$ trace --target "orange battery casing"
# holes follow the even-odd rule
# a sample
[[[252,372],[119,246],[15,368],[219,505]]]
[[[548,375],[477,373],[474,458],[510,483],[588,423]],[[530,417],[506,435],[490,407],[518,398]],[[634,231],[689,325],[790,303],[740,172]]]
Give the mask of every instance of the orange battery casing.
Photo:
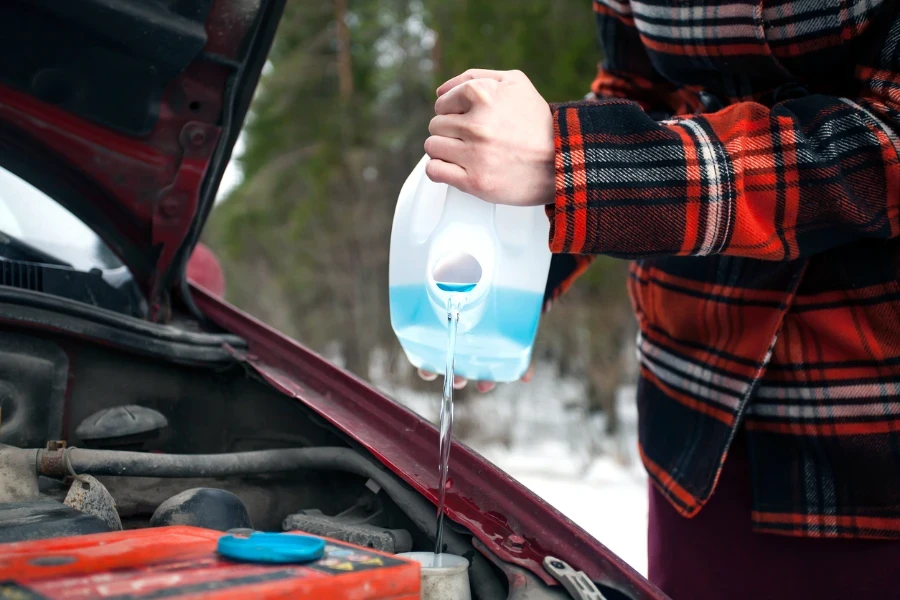
[[[0,544],[0,599],[33,600],[70,600],[95,598],[127,600],[158,598],[252,599],[297,598],[323,600],[411,600],[420,598],[420,567],[418,563],[341,542],[327,540],[325,554],[321,560],[301,565],[245,563],[227,559],[217,554],[216,545],[222,532],[187,526],[174,526],[24,542]]]

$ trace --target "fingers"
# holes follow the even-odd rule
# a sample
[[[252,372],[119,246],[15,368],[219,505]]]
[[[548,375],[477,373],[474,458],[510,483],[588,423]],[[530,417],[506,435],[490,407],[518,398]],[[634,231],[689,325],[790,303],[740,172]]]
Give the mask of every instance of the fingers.
[[[433,136],[426,141],[426,153],[432,158],[426,165],[426,174],[434,183],[444,183],[465,191],[469,190],[468,174],[460,164],[462,160],[462,154],[466,146],[460,139],[465,135],[470,135],[461,122],[462,117],[458,115],[438,115],[432,119],[429,129]]]
[[[419,377],[425,381],[433,381],[437,379],[438,375],[435,373],[425,371],[421,369],[417,369],[417,373]]]
[[[435,115],[467,114],[475,105],[489,103],[492,96],[498,85],[497,81],[490,79],[473,79],[457,86],[438,98],[435,104]]]
[[[457,86],[438,98],[435,104],[435,114],[440,115],[465,114],[471,112],[475,107],[490,105],[499,84],[495,79],[473,79]]]
[[[456,164],[433,158],[426,165],[426,174],[434,183],[444,183],[463,190],[467,189],[467,173],[463,168]]]
[[[469,111],[472,106],[472,91],[466,91],[466,86],[457,86],[437,99],[434,106],[436,115],[463,114]]]
[[[529,367],[525,374],[522,376],[521,381],[526,383],[530,382],[533,378],[534,374],[534,366],[533,364],[529,366]]]
[[[497,383],[489,381],[479,381],[475,384],[478,392],[483,393],[487,393],[495,389]],[[433,381],[437,379],[438,375],[432,372],[417,369],[418,376],[426,381]],[[468,380],[460,376],[455,376],[453,386],[454,390],[460,390],[466,387]],[[534,364],[531,364],[526,372],[521,378],[521,382],[528,383],[534,378]]]
[[[484,393],[490,392],[492,390],[497,386],[494,382],[486,381],[480,381],[476,383],[476,388],[479,392]]]
[[[429,134],[456,139],[463,139],[467,131],[464,120],[460,115],[439,115],[432,118],[429,124]]]
[[[417,373],[420,378],[426,381],[433,381],[438,378],[438,374],[420,369],[417,369]],[[468,381],[466,378],[459,376],[455,376],[453,386],[456,391],[462,389],[467,386]]]
[[[437,90],[437,95],[440,97],[461,84],[474,79],[493,79],[497,81],[502,81],[506,72],[501,71],[482,69],[469,69],[463,73],[449,80],[440,86]]]
[[[466,149],[466,145],[462,141],[457,139],[438,136],[431,136],[425,142],[424,147],[426,154],[433,159],[439,159],[445,162],[460,165],[464,163],[463,158]]]

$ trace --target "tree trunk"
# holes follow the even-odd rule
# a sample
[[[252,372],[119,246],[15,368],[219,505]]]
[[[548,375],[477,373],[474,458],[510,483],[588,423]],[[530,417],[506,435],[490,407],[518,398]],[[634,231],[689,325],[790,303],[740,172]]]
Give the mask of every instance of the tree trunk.
[[[350,48],[350,36],[349,29],[346,22],[347,8],[347,0],[334,0],[335,15],[338,43],[338,69],[340,97],[344,100],[348,100],[351,96],[353,92],[353,83],[352,66]]]
[[[369,358],[368,354],[355,339],[351,339],[344,342],[342,346],[342,353],[345,363],[345,368],[352,373],[365,380],[369,379]]]

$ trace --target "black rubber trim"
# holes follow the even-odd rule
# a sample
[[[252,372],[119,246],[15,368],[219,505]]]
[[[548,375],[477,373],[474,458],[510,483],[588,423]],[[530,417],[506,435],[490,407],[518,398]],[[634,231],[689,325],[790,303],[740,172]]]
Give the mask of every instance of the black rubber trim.
[[[171,326],[155,324],[109,311],[84,305],[80,303],[31,291],[0,287],[0,323],[17,326],[27,329],[39,329],[89,340],[112,346],[134,353],[181,363],[198,364],[229,364],[237,362],[228,348],[246,348],[246,342],[237,336],[184,331]]]
[[[247,114],[284,10],[286,0],[269,0],[260,12],[255,29],[250,38],[248,55],[228,81],[222,120],[222,134],[202,185],[198,210],[190,230],[179,250],[166,278],[171,277],[186,308],[196,318],[208,326],[208,321],[193,300],[186,276],[187,264],[194,248],[199,241],[204,226],[214,205],[215,197]]]

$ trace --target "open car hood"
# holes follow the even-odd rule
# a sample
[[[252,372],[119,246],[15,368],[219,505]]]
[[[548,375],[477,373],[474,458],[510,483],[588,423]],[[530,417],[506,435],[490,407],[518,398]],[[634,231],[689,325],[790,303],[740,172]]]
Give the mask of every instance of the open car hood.
[[[170,290],[185,285],[186,264],[208,214],[273,39],[285,0],[4,0],[0,2],[0,165],[46,193],[92,227],[129,267],[158,315],[163,314]],[[221,336],[156,326],[59,297],[51,299],[9,287],[1,300],[0,325],[63,335],[141,356],[163,356],[188,365],[242,365],[282,393],[310,407],[317,418],[380,461],[416,493],[435,503],[439,484],[432,459],[438,444],[438,431],[420,417],[286,337],[223,302],[203,289],[192,289],[199,312],[233,336]],[[634,598],[662,598],[661,593],[590,536],[500,470],[465,447],[455,444],[451,459],[452,484],[447,491],[447,516],[502,562],[498,569],[525,569],[549,585],[555,582],[542,565],[552,555]],[[531,597],[520,571],[508,571],[515,598]]]
[[[160,313],[173,286],[183,285],[186,264],[207,217],[251,99],[283,9],[284,0],[8,0],[0,4],[0,164],[55,199],[91,227],[119,254],[147,295],[152,316]]]

